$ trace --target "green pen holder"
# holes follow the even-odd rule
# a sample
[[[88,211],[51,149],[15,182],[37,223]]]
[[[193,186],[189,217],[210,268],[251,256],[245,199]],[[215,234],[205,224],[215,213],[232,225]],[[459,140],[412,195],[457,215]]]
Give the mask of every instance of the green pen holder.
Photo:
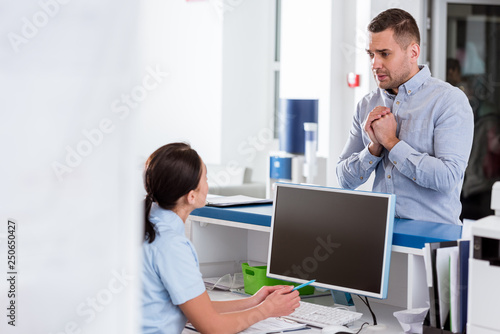
[[[242,263],[242,268],[244,283],[244,289],[245,293],[253,295],[263,286],[286,285],[292,285],[297,286],[301,284],[270,278],[266,277],[267,266],[249,266],[248,263]],[[310,295],[314,293],[315,289],[314,287],[309,285],[298,290],[300,295]]]

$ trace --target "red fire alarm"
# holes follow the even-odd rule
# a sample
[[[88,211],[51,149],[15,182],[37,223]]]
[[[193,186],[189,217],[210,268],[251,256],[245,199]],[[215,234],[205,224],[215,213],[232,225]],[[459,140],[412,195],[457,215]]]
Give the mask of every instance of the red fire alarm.
[[[347,80],[348,86],[352,88],[357,87],[359,87],[359,74],[356,74],[352,72],[349,72],[347,76]]]

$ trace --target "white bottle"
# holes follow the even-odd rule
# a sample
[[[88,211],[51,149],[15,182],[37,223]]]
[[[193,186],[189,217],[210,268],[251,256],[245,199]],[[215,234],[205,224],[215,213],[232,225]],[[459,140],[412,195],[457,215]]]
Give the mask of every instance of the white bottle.
[[[316,123],[306,122],[304,123],[305,137],[305,152],[304,171],[304,175],[308,184],[314,184],[317,173],[317,157],[316,153],[317,149],[317,138],[318,124]]]

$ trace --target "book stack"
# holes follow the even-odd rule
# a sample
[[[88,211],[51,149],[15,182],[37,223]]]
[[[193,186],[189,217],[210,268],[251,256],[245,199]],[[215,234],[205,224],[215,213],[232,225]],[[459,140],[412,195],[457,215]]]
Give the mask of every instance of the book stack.
[[[458,241],[437,242],[425,244],[424,251],[424,259],[426,270],[426,276],[429,293],[430,306],[426,321],[424,324],[424,333],[432,334],[435,333],[464,333],[467,322],[468,266],[470,240],[456,240]]]

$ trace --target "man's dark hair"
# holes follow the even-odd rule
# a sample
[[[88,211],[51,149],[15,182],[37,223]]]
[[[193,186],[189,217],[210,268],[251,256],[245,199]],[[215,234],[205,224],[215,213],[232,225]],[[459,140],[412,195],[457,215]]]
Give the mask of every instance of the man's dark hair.
[[[412,15],[401,9],[393,8],[382,12],[373,19],[368,26],[368,31],[374,33],[378,33],[389,29],[393,30],[395,40],[404,51],[413,41],[420,45],[420,33],[416,22]]]

